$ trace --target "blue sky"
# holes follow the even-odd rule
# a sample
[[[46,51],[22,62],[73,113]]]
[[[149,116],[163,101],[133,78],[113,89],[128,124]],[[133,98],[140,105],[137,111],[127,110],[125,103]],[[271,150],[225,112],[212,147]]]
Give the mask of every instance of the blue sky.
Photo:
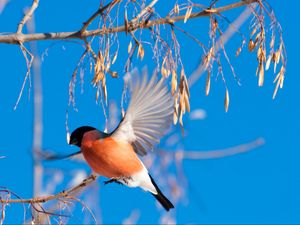
[[[180,143],[186,150],[209,150],[225,148],[251,141],[262,136],[266,142],[264,146],[247,153],[220,159],[200,160],[196,161],[188,160],[184,162],[184,170],[189,181],[188,204],[180,203],[176,208],[176,218],[179,223],[256,223],[285,224],[300,223],[300,210],[299,143],[298,138],[300,126],[299,86],[298,63],[299,48],[298,43],[297,15],[300,4],[297,0],[288,4],[275,1],[269,1],[283,27],[283,34],[288,56],[288,62],[284,89],[279,91],[276,99],[272,100],[274,75],[270,72],[266,73],[265,85],[261,88],[257,87],[256,68],[256,56],[244,50],[237,59],[234,55],[239,45],[238,38],[234,37],[226,46],[236,72],[242,82],[242,86],[238,86],[227,69],[225,73],[230,91],[230,105],[229,112],[225,113],[223,108],[224,94],[224,87],[221,80],[212,81],[211,93],[207,98],[204,93],[205,79],[201,78],[191,89],[191,109],[205,109],[208,117],[204,120],[190,121],[186,117],[185,122],[186,137],[181,137]],[[33,101],[28,99],[26,89],[17,110],[13,110],[26,70],[24,60],[18,46],[1,44],[1,69],[2,79],[0,91],[1,134],[0,154],[7,157],[0,160],[0,186],[6,186],[23,197],[30,197],[32,193],[32,163],[31,154]],[[82,46],[69,42],[52,42],[46,41],[37,43],[40,55],[49,48],[42,64],[43,96],[43,147],[57,152],[70,152],[76,150],[67,146],[65,139],[65,113],[68,101],[68,83],[71,75],[83,50]],[[110,223],[121,222],[124,217],[128,216],[133,208],[139,208],[141,215],[138,223],[155,223],[160,212],[156,207],[152,198],[141,191],[113,185],[109,188],[100,188],[101,207],[103,216],[103,222]],[[73,1],[71,8],[69,2],[54,1],[41,1],[35,15],[37,32],[60,31],[72,31],[80,28],[82,22],[86,20],[97,7],[98,1],[94,0],[86,2]],[[74,129],[80,125],[86,124],[104,128],[104,123],[101,106],[95,104],[94,91],[90,84],[91,75],[87,75],[83,94],[77,96],[78,113],[70,110],[70,128]],[[23,8],[30,5],[31,1],[19,1],[11,0],[0,16],[0,32],[13,32],[22,15]],[[191,41],[180,34],[182,58],[188,75],[193,71],[200,58],[199,51]],[[204,18],[186,24],[180,23],[181,27],[201,35],[200,39],[207,40],[208,20]],[[119,103],[122,90],[122,79],[116,80],[108,79],[109,97]],[[51,168],[60,167],[66,172],[81,169],[90,170],[85,165],[63,161],[46,165]],[[22,207],[11,205],[7,210],[7,223],[15,222],[15,216],[22,218]],[[114,68],[122,75],[126,49]],[[141,67],[147,64],[149,69],[153,68],[153,62],[146,57],[143,62],[137,64]],[[122,36],[121,46],[127,49],[128,37]],[[241,10],[236,10],[227,14],[233,20]],[[157,11],[165,12],[165,8],[158,4]],[[242,29],[247,37],[247,23]]]

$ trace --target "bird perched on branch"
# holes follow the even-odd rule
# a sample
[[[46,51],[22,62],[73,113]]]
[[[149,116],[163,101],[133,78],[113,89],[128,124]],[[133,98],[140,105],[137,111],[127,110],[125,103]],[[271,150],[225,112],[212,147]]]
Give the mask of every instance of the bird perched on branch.
[[[149,82],[145,74],[142,79],[138,75],[131,77],[131,97],[126,114],[114,131],[110,133],[105,133],[100,131],[93,127],[87,126],[80,127],[73,131],[70,137],[69,144],[78,146],[85,159],[94,172],[110,179],[106,183],[114,182],[121,183],[130,187],[139,187],[153,195],[167,211],[174,207],[172,203],[164,196],[138,156],[146,155],[148,151],[153,149],[154,145],[158,143],[170,125],[173,111],[173,104],[172,97],[165,84],[163,78],[157,82],[154,74]]]

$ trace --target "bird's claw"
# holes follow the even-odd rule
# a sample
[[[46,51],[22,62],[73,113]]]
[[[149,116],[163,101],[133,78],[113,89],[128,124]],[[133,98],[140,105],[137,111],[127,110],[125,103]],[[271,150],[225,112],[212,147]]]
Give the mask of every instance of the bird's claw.
[[[104,182],[105,185],[112,183],[123,184],[121,185],[125,184],[128,184],[128,180],[133,179],[130,177],[121,176],[123,177],[112,178]],[[121,182],[122,181],[124,182]]]
[[[118,178],[112,178],[106,181],[104,181],[105,186],[106,185],[112,183],[122,184],[119,180]]]

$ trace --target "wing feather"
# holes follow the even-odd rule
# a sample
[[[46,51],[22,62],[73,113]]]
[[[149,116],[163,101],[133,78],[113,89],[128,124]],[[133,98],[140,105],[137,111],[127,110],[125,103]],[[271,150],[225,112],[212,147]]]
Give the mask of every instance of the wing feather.
[[[137,153],[144,156],[149,151],[153,149],[154,145],[158,143],[171,124],[173,111],[173,102],[171,94],[166,86],[163,78],[157,82],[156,74],[148,81],[147,74],[143,74],[141,79],[139,75],[133,75],[131,79],[131,99],[125,116],[115,131],[111,135],[113,138],[131,143]]]

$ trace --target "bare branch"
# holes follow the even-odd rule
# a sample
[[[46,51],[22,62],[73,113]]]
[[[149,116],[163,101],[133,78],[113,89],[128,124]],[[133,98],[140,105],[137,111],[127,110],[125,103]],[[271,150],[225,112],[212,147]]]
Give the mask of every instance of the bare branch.
[[[98,35],[102,35],[121,32],[125,32],[126,30],[125,26],[119,26],[111,28],[99,29],[87,31],[83,33],[81,31],[65,32],[44,33],[24,34],[17,34],[17,33],[5,35],[0,35],[0,43],[14,44],[18,44],[20,41],[24,43],[24,42],[28,42],[36,40],[41,40],[74,39],[83,39],[87,37]],[[246,1],[241,1],[217,8],[213,9],[206,9],[199,12],[193,13],[190,15],[189,19],[203,17],[207,17],[213,14],[218,14],[229,10],[247,5],[258,1],[256,0],[244,0]],[[167,24],[171,24],[179,21],[183,21],[185,19],[185,15],[175,16],[177,17],[168,18],[164,18],[153,20],[147,21],[143,21],[140,23],[128,27],[129,31],[133,31],[139,29],[145,29],[156,25]]]
[[[38,6],[39,2],[39,0],[33,0],[32,6],[31,7],[25,14],[23,18],[18,25],[17,29],[16,34],[21,34],[22,32],[22,30],[27,21],[31,18],[34,12]]]
[[[44,196],[40,197],[36,197],[29,199],[10,199],[6,200],[0,199],[0,203],[31,203],[29,204],[38,203],[44,203],[52,200],[56,200],[62,198],[70,197],[73,194],[75,194],[96,180],[97,176],[93,174],[84,180],[79,184],[67,190],[64,190],[56,194],[52,195]],[[1,188],[0,191],[1,193]]]
[[[224,149],[216,150],[210,151],[212,150],[197,150],[191,151],[187,150],[181,151],[173,151],[159,150],[159,153],[164,154],[164,153],[173,154],[177,157],[179,158],[188,160],[188,159],[192,160],[213,159],[217,158],[221,158],[238,154],[247,152],[259,147],[265,144],[265,140],[263,138],[259,138],[255,140],[254,141],[237,146]]]

